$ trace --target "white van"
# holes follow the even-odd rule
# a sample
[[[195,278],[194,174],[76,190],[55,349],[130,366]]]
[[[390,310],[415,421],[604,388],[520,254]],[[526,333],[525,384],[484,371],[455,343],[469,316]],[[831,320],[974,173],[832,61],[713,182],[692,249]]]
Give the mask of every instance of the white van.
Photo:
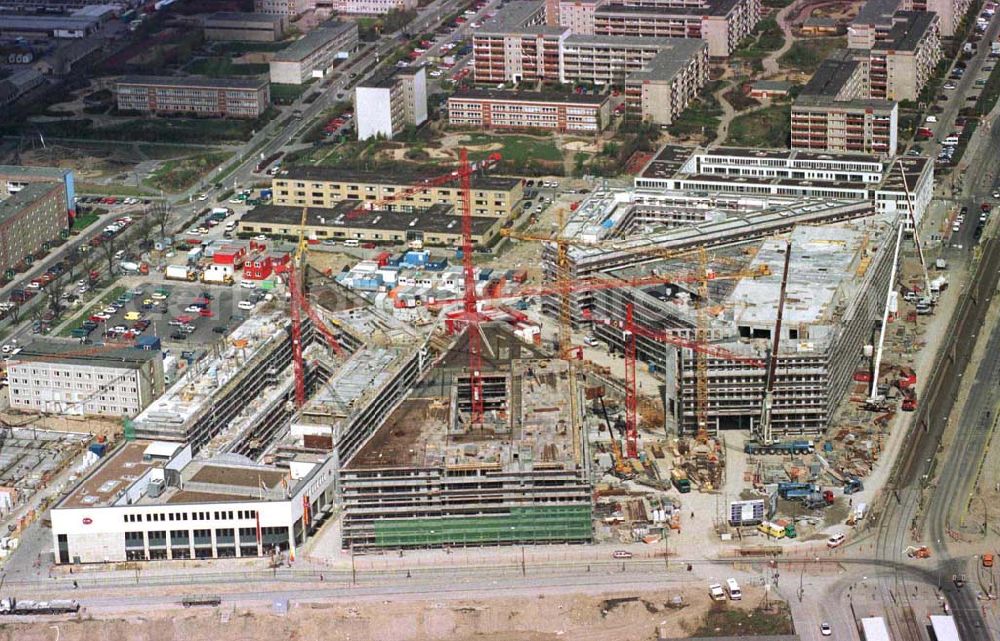
[[[742,597],[740,588],[737,582],[734,578],[728,578],[726,582],[726,591],[730,600],[741,600]]]
[[[359,241],[355,239],[349,239],[344,241],[344,246],[349,247],[358,247],[359,245]]]
[[[709,592],[711,600],[720,601],[725,601],[725,594],[721,585],[717,584],[711,584],[709,587]]]

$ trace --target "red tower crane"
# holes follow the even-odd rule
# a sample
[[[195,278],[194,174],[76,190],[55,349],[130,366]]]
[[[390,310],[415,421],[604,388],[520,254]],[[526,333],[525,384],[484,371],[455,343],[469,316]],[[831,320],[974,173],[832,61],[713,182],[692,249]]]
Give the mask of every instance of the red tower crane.
[[[308,208],[303,208],[300,224],[299,237],[295,253],[287,267],[287,282],[290,295],[290,313],[292,324],[292,351],[295,388],[295,407],[303,408],[306,399],[305,384],[305,367],[303,359],[303,351],[301,323],[303,312],[312,321],[314,328],[322,334],[330,346],[339,356],[343,356],[343,349],[339,342],[308,302],[303,289],[301,280],[306,268],[304,260],[308,245],[304,235],[308,214]]]
[[[743,356],[725,349],[678,336],[669,332],[655,331],[635,325],[633,315],[633,305],[629,302],[626,306],[626,319],[623,327],[625,347],[626,413],[626,457],[631,458],[638,458],[637,398],[636,377],[636,336],[640,335],[653,340],[673,345],[718,358],[738,362],[746,363],[754,367],[764,368],[768,365],[759,359]]]

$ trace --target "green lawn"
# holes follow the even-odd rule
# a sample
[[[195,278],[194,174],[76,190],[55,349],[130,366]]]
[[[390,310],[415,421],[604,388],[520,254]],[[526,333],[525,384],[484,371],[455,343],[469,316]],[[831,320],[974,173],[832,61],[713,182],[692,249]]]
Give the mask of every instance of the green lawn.
[[[86,213],[75,216],[71,230],[72,231],[77,232],[82,230],[94,223],[99,219],[99,215],[95,213]]]
[[[186,158],[166,161],[159,167],[147,181],[150,186],[169,192],[183,191],[196,183],[213,169],[228,160],[233,154],[229,152],[212,152]]]
[[[153,193],[150,189],[142,187],[137,188],[133,185],[124,185],[119,182],[108,184],[81,182],[76,182],[76,192],[79,194],[147,197]]]
[[[239,54],[247,52],[271,52],[278,51],[287,47],[291,42],[286,40],[281,42],[232,42],[216,43],[215,50],[219,52],[224,52],[232,54]]]
[[[670,134],[676,137],[683,137],[700,136],[703,132],[708,139],[713,139],[720,123],[719,119],[723,113],[721,107],[713,94],[724,84],[720,81],[715,81],[708,84],[701,93],[701,97],[694,101],[670,126],[668,130]]]
[[[284,84],[271,84],[270,91],[272,103],[277,104],[290,104],[296,100],[305,93],[312,81],[309,83],[300,85]]]
[[[756,147],[785,148],[789,147],[790,127],[790,105],[773,105],[773,106],[736,117],[730,123],[726,144],[739,146]]]
[[[261,75],[269,72],[269,64],[234,64],[230,57],[212,57],[210,58],[200,58],[193,61],[188,65],[187,71],[193,74],[217,77],[249,75]]]
[[[71,336],[72,330],[80,326],[82,322],[115,300],[127,290],[124,286],[117,286],[110,291],[106,296],[94,302],[88,307],[67,322],[62,331],[59,332],[59,336],[67,337]]]
[[[769,17],[760,21],[752,34],[742,42],[740,47],[734,51],[733,57],[756,61],[762,67],[758,61],[769,52],[779,50],[784,44],[784,35],[774,18]]]
[[[846,47],[846,38],[839,37],[831,38],[818,38],[806,40],[799,40],[793,43],[789,50],[777,60],[783,69],[796,70],[809,74],[815,73],[821,62],[836,51]]]
[[[110,126],[97,128],[90,119],[74,119],[35,123],[31,126],[49,138],[71,138],[104,141],[185,143],[204,145],[225,141],[248,140],[254,130],[258,130],[278,113],[270,108],[263,116],[253,120],[246,119],[186,118],[121,118]],[[23,123],[11,121],[0,125],[0,134],[14,135],[23,128]]]
[[[517,135],[499,135],[471,134],[463,138],[463,143],[471,146],[490,145],[498,143],[503,146],[498,150],[503,160],[516,164],[524,164],[532,160],[551,162],[562,162],[563,154],[551,140],[534,138]],[[494,150],[470,150],[470,159],[479,160],[487,157]]]

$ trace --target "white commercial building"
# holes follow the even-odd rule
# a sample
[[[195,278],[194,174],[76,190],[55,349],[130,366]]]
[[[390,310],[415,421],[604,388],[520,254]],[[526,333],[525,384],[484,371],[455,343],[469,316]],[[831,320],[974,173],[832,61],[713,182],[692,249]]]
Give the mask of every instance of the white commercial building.
[[[331,8],[338,13],[347,14],[378,15],[387,13],[394,10],[404,11],[417,9],[418,5],[418,0],[333,0],[331,3]]]
[[[79,344],[50,341],[37,341],[22,349],[8,365],[8,391],[11,407],[15,409],[59,414],[134,417],[164,392],[164,382],[162,355],[160,351],[129,348],[88,353],[80,348]]]
[[[305,541],[315,517],[332,506],[336,456],[300,455],[298,463],[285,469],[258,464],[234,453],[207,460],[193,459],[191,446],[172,442],[129,441],[116,448],[50,512],[57,564],[147,560],[265,556],[277,551],[293,551]]]
[[[427,95],[426,72],[422,66],[415,68],[397,68],[388,76],[359,84],[356,89],[355,102],[355,112],[357,116],[358,140],[364,140],[379,136],[389,139],[400,132],[408,125],[418,126],[427,120]]]

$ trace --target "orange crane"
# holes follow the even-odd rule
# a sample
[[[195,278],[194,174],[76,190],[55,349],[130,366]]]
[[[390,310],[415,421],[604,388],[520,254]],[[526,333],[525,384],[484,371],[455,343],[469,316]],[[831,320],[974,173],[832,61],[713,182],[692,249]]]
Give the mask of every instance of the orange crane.
[[[303,312],[312,321],[314,328],[322,334],[332,349],[340,356],[344,354],[342,346],[320,317],[311,307],[303,290],[303,278],[306,267],[304,258],[309,245],[304,236],[308,213],[308,208],[303,208],[300,222],[299,235],[295,252],[287,267],[287,280],[290,297],[290,313],[292,324],[292,349],[295,390],[295,406],[300,409],[305,405],[305,367],[303,359],[302,333],[301,326]]]
[[[688,339],[666,331],[654,331],[635,324],[633,304],[629,303],[626,307],[626,320],[622,325],[625,348],[626,428],[626,455],[630,458],[636,458],[638,454],[637,406],[638,402],[636,379],[636,336],[642,336],[660,342],[691,350],[697,355],[709,356],[732,361],[746,363],[754,367],[766,367],[766,363],[758,359],[737,354],[723,348],[713,346],[702,341]],[[609,321],[601,321],[607,324],[613,324]]]

